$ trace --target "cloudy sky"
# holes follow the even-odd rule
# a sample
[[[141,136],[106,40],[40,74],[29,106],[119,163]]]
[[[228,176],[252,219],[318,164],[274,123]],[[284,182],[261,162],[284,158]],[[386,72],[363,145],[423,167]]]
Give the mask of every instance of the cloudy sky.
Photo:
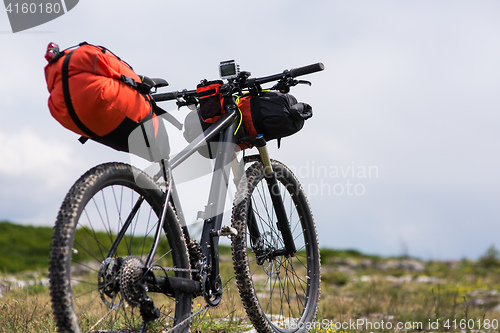
[[[446,259],[477,258],[493,244],[500,249],[500,92],[500,1],[424,1],[231,1],[85,0],[60,18],[26,31],[13,34],[5,11],[0,11],[0,74],[0,113],[0,218],[27,224],[52,225],[63,197],[76,178],[92,166],[110,160],[129,160],[127,156],[94,143],[80,144],[77,136],[63,128],[50,116],[47,105],[48,94],[43,73],[45,48],[51,40],[64,48],[85,41],[106,46],[131,64],[138,73],[166,78],[172,90],[193,89],[201,79],[216,79],[219,60],[236,59],[242,68],[258,77],[321,61],[326,71],[306,77],[313,82],[312,87],[298,87],[292,91],[297,98],[313,105],[314,115],[299,134],[283,140],[281,149],[270,143],[272,157],[288,164],[300,178],[308,194],[317,225],[321,247],[355,248],[368,253],[384,255],[407,254],[425,259]],[[194,183],[184,186],[184,195],[189,195],[193,217],[206,203],[206,195]],[[182,120],[188,112],[166,103],[164,107]],[[172,131],[174,151],[183,147],[182,136]]]

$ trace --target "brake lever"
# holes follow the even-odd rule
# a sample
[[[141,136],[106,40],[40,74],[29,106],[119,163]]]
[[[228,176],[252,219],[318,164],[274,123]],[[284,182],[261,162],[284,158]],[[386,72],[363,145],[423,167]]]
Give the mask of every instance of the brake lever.
[[[281,92],[282,93],[289,93],[290,89],[290,87],[295,86],[299,84],[306,84],[310,86],[313,84],[309,81],[303,80],[296,80],[290,77],[286,78],[279,81],[278,81],[276,85],[271,88],[273,90],[277,90]]]
[[[312,84],[310,81],[302,80],[298,80],[295,85],[300,84],[305,84],[309,86],[313,85]]]

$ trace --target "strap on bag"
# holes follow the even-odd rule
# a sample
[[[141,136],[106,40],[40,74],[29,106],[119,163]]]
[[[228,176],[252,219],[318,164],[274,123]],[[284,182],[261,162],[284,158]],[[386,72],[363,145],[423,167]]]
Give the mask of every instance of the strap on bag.
[[[62,78],[63,91],[66,107],[70,116],[74,123],[86,136],[82,136],[78,139],[83,145],[91,138],[98,138],[99,136],[88,128],[80,119],[77,114],[72,103],[69,87],[69,62],[73,53],[76,50],[74,50],[67,54],[63,62],[61,74]],[[121,80],[128,85],[135,89],[144,96],[145,99],[149,101],[152,107],[152,111],[157,115],[160,116],[169,122],[174,126],[180,130],[182,130],[183,125],[172,115],[161,108],[150,98],[146,96],[151,88],[147,83],[145,84],[135,82],[132,78],[122,75]],[[168,85],[167,81],[162,80],[157,86],[161,86]],[[84,42],[79,45],[80,46],[88,44]],[[115,55],[116,58],[121,59]],[[115,54],[108,50],[110,53]]]
[[[85,134],[89,137],[97,137],[97,135],[84,125],[78,117],[76,113],[73,105],[71,99],[69,88],[69,62],[74,50],[66,56],[63,62],[61,76],[62,74],[62,81],[64,98],[67,109],[70,116],[76,126]],[[86,140],[82,141],[80,138],[80,140],[83,144]]]
[[[153,106],[153,111],[157,116],[161,116],[161,118],[166,120],[179,130],[183,130],[183,124],[180,122],[172,115],[163,109],[158,106],[153,102],[155,101],[151,101]],[[80,144],[85,144],[89,139],[89,137],[83,136],[81,136],[78,140],[82,143]],[[143,122],[151,119],[149,118],[151,117],[146,117],[146,118],[139,122],[140,126],[143,126]]]

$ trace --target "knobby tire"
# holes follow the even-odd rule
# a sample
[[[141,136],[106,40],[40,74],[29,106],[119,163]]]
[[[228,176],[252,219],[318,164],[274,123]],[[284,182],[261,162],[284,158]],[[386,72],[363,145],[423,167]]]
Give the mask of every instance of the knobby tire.
[[[135,287],[132,273],[118,271],[118,261],[128,262],[128,269],[134,272],[134,266],[144,262],[150,250],[155,228],[162,210],[164,194],[149,176],[135,168],[123,163],[106,163],[93,168],[83,175],[72,187],[64,200],[59,212],[55,226],[52,240],[49,271],[51,300],[58,332],[72,333],[87,332],[136,332],[143,322],[138,307],[133,305],[132,301],[138,292]],[[170,206],[159,247],[154,258],[154,264],[163,267],[190,268],[189,257],[182,231],[173,208]],[[162,294],[150,295],[161,312],[160,318],[148,324],[148,332],[159,332],[167,330],[191,314],[192,296],[180,293],[174,299]],[[139,207],[122,239],[113,254],[107,259],[109,249],[134,205]],[[180,277],[189,278],[189,272],[176,271],[167,273]],[[176,330],[180,332],[189,331],[188,323]],[[120,278],[129,282],[124,286],[117,286]],[[129,298],[123,296],[125,291]]]
[[[283,240],[277,225],[277,220],[264,175],[264,165],[259,161],[254,163],[247,170],[239,185],[233,207],[232,224],[239,234],[232,237],[233,262],[238,289],[249,319],[259,333],[270,332],[305,332],[309,329],[317,311],[320,291],[320,258],[316,231],[310,207],[301,185],[290,170],[280,162],[271,160],[273,169],[277,177],[297,251],[294,256],[278,256],[270,254],[275,250],[284,248]],[[250,223],[252,215],[255,216],[254,223]]]

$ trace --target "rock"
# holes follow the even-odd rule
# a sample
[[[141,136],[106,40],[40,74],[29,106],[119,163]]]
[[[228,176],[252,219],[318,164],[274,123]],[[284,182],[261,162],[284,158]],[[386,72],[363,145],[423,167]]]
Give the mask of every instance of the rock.
[[[495,309],[499,308],[500,311],[500,293],[496,290],[491,290],[477,289],[472,291],[467,294],[467,304],[471,306],[489,309]]]
[[[435,277],[431,277],[423,275],[422,276],[418,276],[415,280],[416,282],[426,284],[437,284],[442,283],[444,282],[440,279]]]
[[[386,261],[380,262],[377,266],[377,268],[386,271],[392,269],[397,269],[404,270],[412,272],[421,272],[425,270],[425,264],[415,259],[400,259],[402,260],[395,259],[391,259]]]
[[[28,287],[37,285],[41,285],[45,287],[49,286],[49,278],[34,279],[26,280],[21,280],[13,276],[9,276],[0,280],[0,298],[4,297],[6,293],[7,293],[11,290],[22,289]],[[31,276],[35,278],[35,275]]]

